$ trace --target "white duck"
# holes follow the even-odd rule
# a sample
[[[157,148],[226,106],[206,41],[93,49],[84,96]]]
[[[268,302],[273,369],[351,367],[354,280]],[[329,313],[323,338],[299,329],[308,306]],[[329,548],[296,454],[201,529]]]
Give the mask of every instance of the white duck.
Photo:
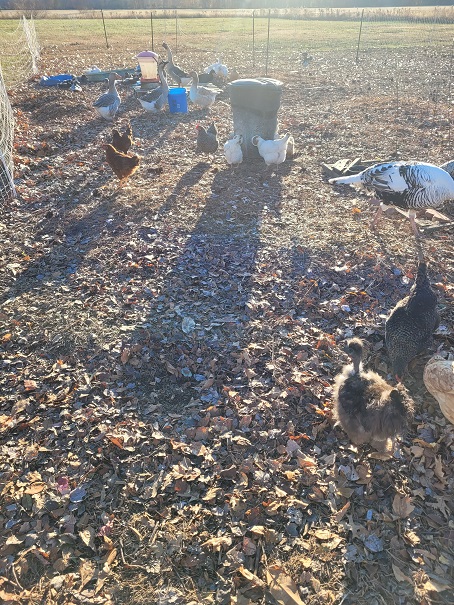
[[[164,68],[167,62],[161,62],[158,66],[158,70],[161,83],[159,87],[143,95],[136,97],[142,106],[147,111],[157,113],[163,110],[168,100],[168,95],[169,89],[166,77],[164,72]]]
[[[228,140],[224,145],[224,153],[228,164],[233,165],[237,165],[243,162],[243,154],[241,145],[243,138],[241,134],[238,135],[235,135],[232,139]]]
[[[121,102],[119,95],[116,88],[116,80],[122,80],[122,76],[115,73],[110,73],[108,80],[109,86],[108,91],[100,96],[93,104],[94,108],[100,116],[109,121],[113,121]]]
[[[266,140],[257,135],[252,138],[252,144],[257,147],[260,155],[264,160],[267,166],[273,165],[277,165],[284,162],[286,158],[288,145],[290,144],[293,150],[293,137],[287,132],[282,138],[273,140]]]
[[[193,103],[203,108],[207,108],[214,104],[216,97],[221,91],[220,89],[213,87],[207,88],[209,87],[199,86],[198,81],[198,75],[194,70],[189,74],[192,79],[192,83],[189,94],[189,97],[192,102]]]
[[[385,205],[390,205],[409,210],[408,216],[415,236],[420,237],[416,223],[416,210],[426,208],[436,208],[442,206],[446,201],[454,199],[454,179],[443,169],[428,163],[412,161],[397,161],[377,164],[355,175],[330,179],[329,183],[342,184],[358,184],[374,190],[381,203],[372,223],[372,227],[376,225]]]
[[[211,70],[214,70],[216,75],[224,80],[227,80],[228,78],[229,73],[228,69],[226,65],[222,64],[219,58],[217,58],[215,63],[214,63],[206,68],[204,69],[205,73],[210,73]]]

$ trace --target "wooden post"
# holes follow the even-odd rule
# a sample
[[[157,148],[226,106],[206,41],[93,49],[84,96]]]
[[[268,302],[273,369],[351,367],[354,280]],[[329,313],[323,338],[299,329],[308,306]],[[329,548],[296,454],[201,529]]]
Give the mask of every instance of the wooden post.
[[[102,8],[101,10],[101,14],[103,23],[105,37],[106,43],[106,47],[109,48],[109,46],[106,29],[104,17]]]
[[[362,9],[360,26],[358,39],[356,57],[356,64],[358,64],[359,58],[359,53],[361,36],[363,23],[364,9]]]
[[[154,39],[153,20],[153,14],[151,10],[150,12],[150,19],[151,37],[151,48],[153,52],[154,50]]]
[[[175,11],[175,53],[179,52],[178,51],[178,14],[176,9]]]
[[[266,59],[265,74],[267,77],[268,73],[269,51],[270,33],[270,15],[271,11],[269,8],[268,15],[268,23],[267,40],[266,55]]]
[[[252,66],[255,67],[255,10],[253,10],[252,17]]]

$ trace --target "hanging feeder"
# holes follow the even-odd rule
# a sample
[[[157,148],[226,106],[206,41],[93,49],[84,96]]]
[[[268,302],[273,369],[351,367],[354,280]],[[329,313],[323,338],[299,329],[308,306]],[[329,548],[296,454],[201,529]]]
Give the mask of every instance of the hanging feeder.
[[[159,82],[158,74],[157,70],[158,60],[158,55],[151,51],[143,51],[137,55],[137,59],[139,64],[142,76],[141,79],[141,83],[145,83]]]

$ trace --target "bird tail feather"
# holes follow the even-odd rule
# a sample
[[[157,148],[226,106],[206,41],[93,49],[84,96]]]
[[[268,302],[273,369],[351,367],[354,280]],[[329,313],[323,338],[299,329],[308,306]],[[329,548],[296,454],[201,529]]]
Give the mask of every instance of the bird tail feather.
[[[390,402],[383,411],[382,422],[383,433],[394,436],[400,434],[405,430],[413,414],[413,407],[408,397],[407,397],[397,389],[393,389],[391,392]]]
[[[359,183],[361,182],[361,178],[360,174],[356,174],[354,175],[349,175],[351,176],[333,178],[328,181],[331,184],[350,184]]]

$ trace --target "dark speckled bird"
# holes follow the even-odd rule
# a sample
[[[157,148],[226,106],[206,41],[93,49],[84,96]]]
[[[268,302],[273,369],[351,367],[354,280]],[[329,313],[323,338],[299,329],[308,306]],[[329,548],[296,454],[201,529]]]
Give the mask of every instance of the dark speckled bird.
[[[197,124],[196,128],[197,132],[197,150],[205,153],[214,155],[218,148],[218,144],[217,131],[216,127],[213,122],[207,130],[201,125]]]
[[[439,326],[439,315],[436,308],[437,302],[437,297],[430,284],[427,274],[427,266],[424,260],[420,260],[418,265],[417,276],[408,296],[399,301],[391,312],[385,323],[385,342],[396,379],[400,381],[409,362],[419,353],[431,345],[433,332]]]

